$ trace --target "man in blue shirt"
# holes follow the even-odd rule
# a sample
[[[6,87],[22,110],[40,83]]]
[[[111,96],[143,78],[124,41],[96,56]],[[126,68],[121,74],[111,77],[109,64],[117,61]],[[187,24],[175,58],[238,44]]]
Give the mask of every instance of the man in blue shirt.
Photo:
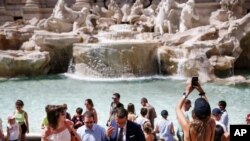
[[[88,111],[84,113],[84,125],[77,129],[77,134],[80,136],[81,140],[82,141],[103,141],[107,140],[105,133],[105,129],[99,125],[95,124],[94,121],[94,114],[90,111]]]

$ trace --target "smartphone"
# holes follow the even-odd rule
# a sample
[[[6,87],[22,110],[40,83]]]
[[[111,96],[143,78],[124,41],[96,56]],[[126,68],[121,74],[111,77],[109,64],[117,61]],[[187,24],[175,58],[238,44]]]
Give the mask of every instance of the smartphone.
[[[194,86],[198,86],[198,76],[193,76],[192,79],[191,83],[193,87]]]

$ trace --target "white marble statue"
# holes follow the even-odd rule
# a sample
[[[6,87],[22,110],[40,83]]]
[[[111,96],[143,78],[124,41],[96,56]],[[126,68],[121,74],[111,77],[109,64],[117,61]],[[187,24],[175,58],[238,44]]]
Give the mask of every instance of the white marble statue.
[[[131,24],[132,23],[133,23],[134,20],[137,19],[142,15],[143,11],[143,5],[141,1],[142,0],[136,0],[136,1],[131,8],[131,12],[129,18],[128,18]]]
[[[116,4],[115,0],[110,0],[110,2],[108,6],[108,9],[112,14],[111,18],[115,19],[117,22],[117,23],[121,23],[123,15],[121,10],[117,3]]]
[[[228,16],[229,14],[228,19],[230,20],[234,20],[238,18],[236,17],[241,17],[243,12],[243,5],[245,2],[245,0],[221,0],[220,3],[222,9],[228,11]]]
[[[39,28],[54,32],[68,32],[72,31],[73,26],[73,22],[78,18],[79,14],[79,12],[74,11],[66,6],[66,4],[64,0],[58,0],[58,1],[54,9],[53,8],[53,12],[51,15],[48,19],[44,19],[39,22],[38,26]]]
[[[179,31],[182,32],[187,30],[191,28],[193,28],[193,24],[192,20],[194,19],[197,20],[199,19],[199,17],[195,15],[195,11],[194,6],[195,3],[194,0],[188,0],[188,3],[187,1],[181,12],[180,20],[180,24]]]
[[[158,33],[162,34],[166,31],[164,29],[166,25],[168,32],[169,33],[173,33],[172,25],[172,21],[174,17],[173,16],[174,8],[178,7],[177,3],[173,0],[162,0],[157,9],[158,11],[159,9],[159,11],[156,17],[154,22],[155,24],[155,32]]]
[[[85,22],[87,17],[89,13],[89,9],[85,7],[83,7],[79,13],[78,16],[78,18],[74,21],[73,26],[73,32],[77,32],[77,30],[84,26],[85,26]]]

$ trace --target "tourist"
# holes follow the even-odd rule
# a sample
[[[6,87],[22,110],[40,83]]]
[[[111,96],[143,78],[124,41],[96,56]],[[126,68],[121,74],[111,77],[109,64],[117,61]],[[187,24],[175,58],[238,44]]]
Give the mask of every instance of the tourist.
[[[47,115],[49,126],[43,129],[42,134],[42,141],[71,141],[71,138],[76,138],[79,140],[80,140],[79,136],[78,136],[73,127],[73,123],[70,121],[66,119],[65,105],[51,105],[48,110],[47,113]]]
[[[67,104],[63,104],[63,105],[65,109],[66,115],[66,119],[71,120],[71,115],[67,112],[68,108],[67,109]]]
[[[3,141],[4,139],[4,135],[2,125],[2,119],[0,117],[0,141]]]
[[[230,141],[230,137],[228,132],[225,132],[222,126],[220,125],[216,125],[215,130],[215,132],[214,141]]]
[[[188,112],[191,107],[191,101],[189,99],[185,99],[184,102],[183,106],[182,107],[182,111],[184,114],[187,120],[189,121],[190,119],[188,115]],[[177,137],[179,141],[184,141],[184,134],[182,128],[181,129],[180,125],[178,125],[177,133]]]
[[[128,115],[128,120],[133,121],[135,121],[136,117],[135,113],[135,109],[134,104],[130,103],[129,103],[127,107]]]
[[[211,110],[210,105],[207,100],[205,93],[201,87],[199,83],[198,82],[197,86],[193,86],[190,84],[187,85],[186,90],[183,96],[179,101],[177,104],[176,109],[176,113],[177,119],[184,133],[184,140],[187,141],[212,141],[214,138],[215,126],[215,122],[211,117]],[[182,105],[183,107],[184,102],[193,90],[193,89],[197,89],[199,92],[201,97],[196,99],[194,104],[194,108],[192,112],[192,116],[193,120],[190,122],[187,120],[182,110]]]
[[[147,108],[147,113],[146,118],[148,118],[149,119],[153,129],[154,127],[154,120],[157,116],[156,111],[155,113],[155,108],[149,104],[147,99],[144,97],[141,99],[141,106],[142,104],[143,108]]]
[[[94,119],[94,115],[93,112],[89,111],[88,111],[84,113],[84,125],[81,127],[77,129],[77,132],[80,137],[81,141],[103,141],[107,140],[105,132],[105,129],[99,125],[96,124]]]
[[[250,125],[250,113],[249,113],[246,118],[246,121],[247,125]]]
[[[141,116],[137,117],[135,121],[137,124],[141,125],[142,129],[143,128],[143,124],[146,122],[150,122],[149,119],[145,118],[145,117],[147,113],[147,108],[141,108],[140,112]]]
[[[227,105],[226,101],[223,100],[218,102],[218,106],[220,109],[222,113],[222,115],[220,121],[223,125],[224,123],[225,128],[226,126],[226,131],[228,131],[228,126],[229,120],[227,110],[226,112],[226,107]]]
[[[94,115],[94,122],[97,123],[98,123],[98,119],[96,109],[95,111],[94,105],[91,99],[86,99],[85,102],[86,111],[91,111]]]
[[[17,122],[21,127],[21,141],[25,141],[26,139],[26,133],[29,133],[29,127],[28,116],[27,111],[26,113],[23,109],[24,104],[22,100],[17,100],[15,104],[16,106],[16,112],[15,110],[14,115],[15,119]]]
[[[219,122],[221,118],[222,113],[220,109],[218,108],[214,108],[212,111],[212,118],[215,120],[216,124],[215,136],[215,140],[222,141],[229,140],[229,134],[226,130],[226,129],[225,125],[220,122]],[[224,129],[223,130],[223,134],[221,136],[220,133],[221,133],[220,128]]]
[[[221,125],[219,126],[223,127],[224,132],[226,132],[226,128],[225,125],[220,122],[219,122],[221,118],[222,113],[220,109],[218,108],[214,108],[212,111],[212,117],[215,121],[217,126],[218,125]]]
[[[118,93],[114,93],[112,98],[113,100],[113,102],[111,102],[110,110],[109,114],[108,123],[107,121],[107,126],[109,126],[110,122],[114,119],[115,115],[115,111],[120,108],[123,109],[124,107],[125,106],[121,103],[120,102],[120,94]]]
[[[41,129],[43,129],[48,126],[48,120],[46,115],[43,119],[41,126]],[[47,105],[45,108],[45,109],[46,114],[48,110],[50,105]]]
[[[21,128],[19,124],[17,122],[16,124],[15,117],[13,116],[9,116],[8,118],[7,133],[7,141],[16,141],[20,139],[21,135]]]
[[[143,125],[143,130],[145,137],[146,141],[155,141],[155,136],[153,132],[152,126],[150,122],[145,122]]]
[[[155,133],[159,133],[159,137],[164,139],[166,141],[174,141],[174,138],[173,137],[175,133],[174,128],[172,121],[170,121],[167,119],[168,115],[168,111],[166,110],[162,110],[161,113],[162,118],[156,123],[155,128]]]
[[[76,113],[73,117],[71,121],[75,124],[72,126],[76,129],[77,129],[83,125],[83,118],[82,113],[83,109],[79,107],[77,108],[76,109]]]
[[[111,123],[107,130],[107,136],[109,137],[110,141],[145,141],[145,137],[141,127],[137,124],[131,121],[127,120],[128,117],[127,116],[128,114],[126,109],[122,108],[119,108],[116,110],[115,119],[111,121]]]

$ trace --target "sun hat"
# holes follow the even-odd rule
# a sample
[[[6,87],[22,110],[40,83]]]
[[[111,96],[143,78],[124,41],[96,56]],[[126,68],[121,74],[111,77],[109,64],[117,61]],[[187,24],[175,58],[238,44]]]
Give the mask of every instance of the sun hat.
[[[15,116],[8,116],[8,120],[15,119]]]

